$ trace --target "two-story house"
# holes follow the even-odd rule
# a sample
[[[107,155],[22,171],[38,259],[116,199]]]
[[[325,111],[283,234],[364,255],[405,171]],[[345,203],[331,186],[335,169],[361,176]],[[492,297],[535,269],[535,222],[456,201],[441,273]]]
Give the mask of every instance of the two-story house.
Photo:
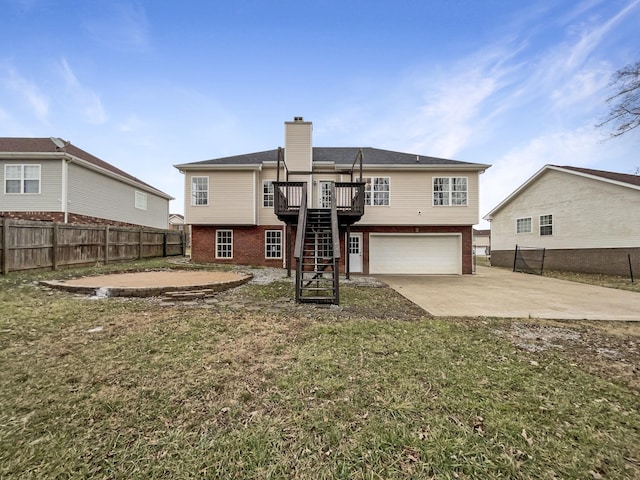
[[[169,202],[173,197],[161,191],[66,141],[53,138],[0,138],[0,217],[33,220],[44,220],[65,223],[91,223],[144,226],[164,229],[168,228]]]
[[[372,148],[314,147],[312,143],[312,123],[298,117],[285,123],[285,148],[175,165],[185,176],[185,220],[192,228],[192,259],[196,261],[291,267],[290,253],[297,248],[293,242],[301,228],[299,213],[304,199],[304,209],[329,210],[335,205],[339,238],[329,240],[316,236],[315,257],[322,257],[331,246],[321,244],[339,241],[339,268],[352,273],[383,274],[472,274],[472,226],[479,221],[479,175],[490,166]],[[305,242],[300,237],[298,247]]]

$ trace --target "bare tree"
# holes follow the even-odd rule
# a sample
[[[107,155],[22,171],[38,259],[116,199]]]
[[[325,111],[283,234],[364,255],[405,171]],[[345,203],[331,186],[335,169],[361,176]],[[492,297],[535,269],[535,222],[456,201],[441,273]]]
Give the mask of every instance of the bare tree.
[[[615,72],[612,78],[610,85],[616,87],[616,93],[606,100],[611,105],[610,110],[605,120],[597,125],[597,127],[602,127],[606,125],[612,127],[610,138],[618,137],[640,126],[640,61],[633,65],[629,65]]]

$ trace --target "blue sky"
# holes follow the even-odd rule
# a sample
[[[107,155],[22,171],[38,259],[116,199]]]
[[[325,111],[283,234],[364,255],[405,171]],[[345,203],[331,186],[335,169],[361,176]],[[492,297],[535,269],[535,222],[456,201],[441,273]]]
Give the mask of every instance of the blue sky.
[[[233,1],[25,0],[0,0],[3,24],[0,34],[0,136],[61,137],[176,197],[170,211],[183,212],[183,176],[171,165],[269,149],[283,145],[283,123],[297,115],[313,122],[315,146],[367,146],[494,165],[481,178],[481,217],[545,164],[569,165],[631,173],[640,165],[638,132],[608,142],[606,132],[593,127],[606,116],[611,73],[640,59],[640,0],[237,0]]]

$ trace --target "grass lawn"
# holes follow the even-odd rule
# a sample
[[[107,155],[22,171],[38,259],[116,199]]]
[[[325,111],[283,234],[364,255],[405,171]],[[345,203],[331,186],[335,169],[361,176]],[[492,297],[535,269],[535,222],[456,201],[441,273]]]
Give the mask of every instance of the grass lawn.
[[[34,281],[41,278],[64,278],[82,271],[0,276],[0,479],[97,478],[308,478],[391,479],[395,478],[510,479],[595,479],[640,478],[640,336],[635,325],[486,319],[433,319],[388,288],[342,286],[342,308],[321,308],[284,301],[294,296],[292,284],[247,285],[220,295],[220,303],[168,306],[156,300],[91,299],[40,287]],[[137,267],[162,266],[162,262],[140,262]],[[252,302],[261,308],[238,308]]]

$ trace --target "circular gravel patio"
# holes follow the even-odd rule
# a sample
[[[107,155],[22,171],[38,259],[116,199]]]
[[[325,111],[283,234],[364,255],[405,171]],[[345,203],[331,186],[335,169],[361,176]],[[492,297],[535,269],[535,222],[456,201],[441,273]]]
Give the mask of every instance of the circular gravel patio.
[[[159,296],[169,292],[175,292],[199,289],[206,289],[214,291],[223,291],[243,284],[252,279],[252,273],[233,272],[172,270],[165,270],[161,271],[149,271],[101,275],[80,278],[62,281],[42,281],[41,284],[58,289],[91,295],[130,297],[142,297]]]

